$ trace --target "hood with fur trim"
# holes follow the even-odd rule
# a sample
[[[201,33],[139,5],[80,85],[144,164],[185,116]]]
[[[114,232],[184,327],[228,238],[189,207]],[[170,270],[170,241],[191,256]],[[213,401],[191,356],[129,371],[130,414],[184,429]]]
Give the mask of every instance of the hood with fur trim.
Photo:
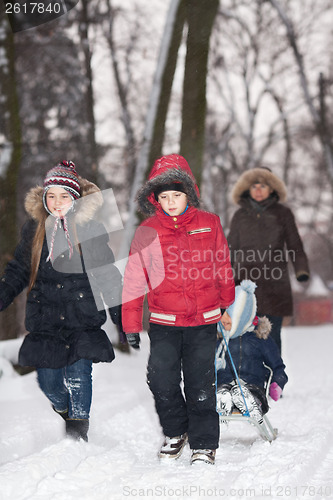
[[[83,178],[79,177],[80,189],[81,187],[80,210],[75,215],[75,222],[80,225],[92,219],[103,203],[103,198],[99,188],[93,183]],[[27,193],[25,200],[25,209],[29,216],[38,222],[40,219],[45,210],[43,203],[43,196],[44,190],[42,186],[36,186]],[[84,196],[85,198],[81,206],[81,201]],[[93,194],[95,196],[87,196]]]
[[[177,154],[171,154],[162,157],[156,160],[150,173],[148,180],[138,192],[136,197],[140,212],[146,216],[152,216],[160,206],[155,198],[154,193],[161,185],[175,183],[182,183],[185,192],[188,198],[188,202],[190,206],[199,207],[200,203],[200,195],[199,190],[192,172],[185,158]]]
[[[271,322],[269,320],[266,316],[263,316],[258,318],[258,324],[254,331],[254,332],[258,338],[266,340],[271,332],[272,326]]]
[[[240,204],[242,198],[250,188],[252,184],[257,183],[264,183],[270,186],[277,195],[281,203],[285,202],[287,197],[287,192],[286,187],[283,181],[278,178],[269,168],[265,167],[257,167],[252,169],[245,171],[240,177],[236,183],[232,191],[231,195],[232,199],[235,204]]]

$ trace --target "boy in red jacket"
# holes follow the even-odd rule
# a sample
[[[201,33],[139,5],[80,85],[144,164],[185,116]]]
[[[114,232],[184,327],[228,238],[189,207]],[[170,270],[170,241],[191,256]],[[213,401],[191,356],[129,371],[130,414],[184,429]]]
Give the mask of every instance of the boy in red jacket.
[[[150,354],[147,373],[147,380],[154,397],[155,405],[165,437],[159,456],[162,459],[179,458],[188,439],[192,452],[191,463],[202,462],[214,464],[219,438],[219,419],[216,409],[216,387],[215,364],[216,328],[221,316],[221,310],[233,303],[235,290],[227,243],[218,216],[199,209],[199,191],[189,165],[182,156],[174,154],[161,157],[155,162],[148,180],[138,193],[137,199],[140,211],[148,217],[139,227],[132,242],[130,254],[124,278],[122,319],[128,342],[134,348],[139,348],[142,326],[143,304],[146,288],[150,316],[149,320]],[[180,389],[183,374],[184,392]]]

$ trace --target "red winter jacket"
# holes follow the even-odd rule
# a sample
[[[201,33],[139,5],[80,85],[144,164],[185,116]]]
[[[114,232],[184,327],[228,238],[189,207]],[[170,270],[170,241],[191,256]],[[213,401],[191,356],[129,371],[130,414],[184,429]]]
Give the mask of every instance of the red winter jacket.
[[[186,160],[177,155],[169,155],[156,161],[147,182],[138,194],[139,207],[146,214],[156,213],[140,225],[133,240],[124,278],[122,318],[123,328],[126,333],[133,333],[142,331],[143,302],[146,290],[150,315],[150,322],[178,326],[195,326],[219,322],[221,315],[220,309],[228,307],[234,300],[234,282],[229,257],[228,245],[217,215],[197,209],[199,202],[199,192]],[[173,217],[165,214],[153,195],[155,187],[170,182],[183,182],[190,206],[183,214]]]

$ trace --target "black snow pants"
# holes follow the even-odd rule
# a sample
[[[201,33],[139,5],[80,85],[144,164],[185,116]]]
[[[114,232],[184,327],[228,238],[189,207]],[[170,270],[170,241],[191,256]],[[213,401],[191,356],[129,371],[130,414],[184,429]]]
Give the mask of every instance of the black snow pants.
[[[218,449],[219,437],[219,418],[216,408],[216,384],[215,361],[216,333],[216,324],[205,325],[196,327],[182,327],[159,325],[150,323],[149,337],[151,342],[147,373],[147,381],[154,397],[156,409],[164,434],[170,437],[174,437],[187,432],[191,449]]]

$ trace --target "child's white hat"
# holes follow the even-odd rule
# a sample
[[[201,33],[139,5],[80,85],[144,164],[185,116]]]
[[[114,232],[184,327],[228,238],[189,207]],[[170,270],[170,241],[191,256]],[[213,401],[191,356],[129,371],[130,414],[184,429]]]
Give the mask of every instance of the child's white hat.
[[[243,280],[235,289],[235,301],[226,310],[229,315],[232,319],[232,327],[228,334],[229,337],[237,337],[248,331],[253,331],[255,328],[253,321],[256,315],[257,304],[255,294],[256,284],[250,280]]]

